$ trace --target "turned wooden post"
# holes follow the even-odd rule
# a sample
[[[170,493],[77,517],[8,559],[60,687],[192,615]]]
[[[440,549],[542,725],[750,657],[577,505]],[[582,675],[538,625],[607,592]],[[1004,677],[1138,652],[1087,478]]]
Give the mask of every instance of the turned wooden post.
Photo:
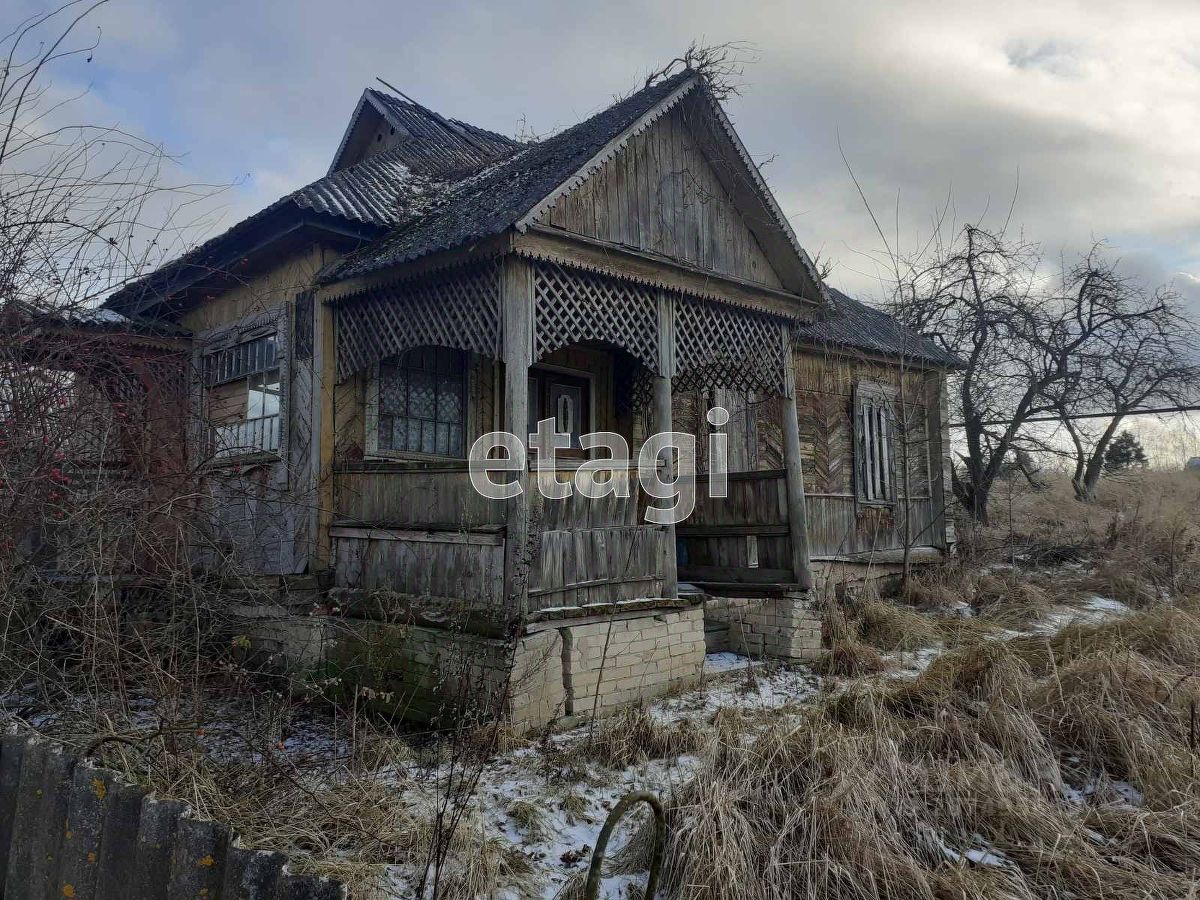
[[[528,374],[533,355],[533,316],[532,271],[527,261],[515,255],[504,257],[501,274],[502,357],[504,365],[504,385],[501,429],[516,435],[526,444],[528,436]],[[506,534],[504,560],[505,594],[508,614],[524,619],[528,605],[529,569],[531,564],[529,519],[531,478],[527,466],[515,475],[523,491],[507,501]]]
[[[675,317],[674,298],[669,292],[660,291],[658,295],[658,352],[659,374],[653,378],[653,402],[651,422],[652,433],[673,431],[672,384],[675,362]],[[661,553],[663,576],[662,596],[666,598],[676,598],[678,594],[678,581],[675,525],[660,526],[663,531]],[[673,459],[668,462],[667,479],[676,474]]]
[[[796,583],[804,590],[812,589],[812,579],[807,530],[805,496],[796,399],[795,366],[791,343],[790,326],[785,324],[781,327],[784,384],[782,422],[786,477],[786,489],[789,535],[793,574]]]

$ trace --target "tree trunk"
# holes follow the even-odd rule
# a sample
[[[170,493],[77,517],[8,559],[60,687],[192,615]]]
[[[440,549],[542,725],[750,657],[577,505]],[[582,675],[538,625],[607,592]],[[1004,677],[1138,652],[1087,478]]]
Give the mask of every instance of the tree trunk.
[[[1096,489],[1100,478],[1103,472],[1104,459],[1108,448],[1123,418],[1122,414],[1113,417],[1093,449],[1091,456],[1088,460],[1083,474],[1082,485],[1084,497],[1079,498],[1087,502],[1094,502],[1096,495]],[[1080,491],[1077,486],[1077,496]]]
[[[975,522],[985,526],[989,525],[988,497],[989,491],[981,488],[972,481],[965,481],[958,473],[957,467],[952,467],[951,471],[953,491],[959,502]]]

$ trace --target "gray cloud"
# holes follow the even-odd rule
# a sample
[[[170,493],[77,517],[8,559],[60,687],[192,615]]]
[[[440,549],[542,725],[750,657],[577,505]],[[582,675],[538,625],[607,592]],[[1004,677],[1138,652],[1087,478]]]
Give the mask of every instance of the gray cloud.
[[[764,170],[806,247],[838,261],[834,283],[859,293],[879,293],[877,262],[882,246],[842,162],[838,140],[892,241],[909,250],[928,232],[931,216],[949,194],[955,219],[1002,221],[1016,190],[1015,220],[1054,257],[1106,236],[1145,277],[1170,278],[1191,293],[1200,270],[1200,56],[1200,8],[1188,3],[1125,4],[1088,2],[801,4],[776,0],[582,4],[529,0],[508,4],[301,0],[202,4],[117,0],[101,12],[106,40],[93,70],[72,75],[93,81],[98,103],[189,155],[186,164],[207,177],[228,180],[249,176],[234,192],[227,218],[243,215],[323,173],[359,92],[378,74],[442,112],[511,134],[522,116],[541,133],[571,124],[635,85],[647,70],[678,53],[692,39],[748,41],[758,60],[746,68],[744,93],[728,106],[750,149],[759,159],[774,158]]]

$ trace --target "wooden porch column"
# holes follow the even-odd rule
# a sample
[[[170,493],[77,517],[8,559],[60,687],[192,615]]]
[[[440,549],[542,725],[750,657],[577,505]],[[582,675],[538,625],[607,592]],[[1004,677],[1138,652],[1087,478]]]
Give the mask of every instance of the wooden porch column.
[[[519,436],[525,444],[528,437],[528,374],[533,358],[533,314],[532,271],[527,261],[511,253],[503,258],[501,271],[500,292],[504,372],[503,404],[500,429]],[[504,594],[509,615],[522,619],[527,612],[529,576],[532,555],[529,513],[532,499],[528,493],[532,485],[527,466],[516,476],[523,491],[507,501],[506,532],[504,559]]]
[[[806,507],[796,399],[795,366],[791,342],[790,327],[786,324],[781,327],[784,367],[784,384],[782,424],[786,477],[786,495],[793,574],[796,583],[804,590],[812,589],[812,580],[806,517]]]
[[[651,424],[651,433],[673,431],[672,390],[672,381],[675,365],[675,318],[674,297],[665,290],[658,293],[658,349],[659,375],[653,378],[653,402]],[[661,557],[663,573],[663,584],[662,593],[664,598],[678,598],[678,578],[675,525],[661,526],[664,532]],[[668,471],[667,478],[675,473]]]

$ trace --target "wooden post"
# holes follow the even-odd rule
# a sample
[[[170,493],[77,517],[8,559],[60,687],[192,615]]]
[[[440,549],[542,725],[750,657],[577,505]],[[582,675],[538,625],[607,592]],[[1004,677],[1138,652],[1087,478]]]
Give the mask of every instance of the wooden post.
[[[673,431],[672,388],[675,360],[674,346],[675,342],[674,324],[675,320],[674,298],[669,292],[660,291],[658,295],[658,349],[659,375],[653,378],[653,401],[651,429],[652,433]],[[675,525],[662,526],[661,564],[663,573],[662,595],[666,598],[676,598],[678,594],[678,579]],[[667,472],[668,479],[676,473],[672,470]]]
[[[503,337],[504,387],[501,428],[520,437],[524,444],[528,439],[528,373],[533,360],[533,316],[532,271],[528,261],[511,254],[504,258],[501,273],[501,312]],[[527,613],[531,538],[529,526],[529,512],[532,499],[528,493],[532,485],[527,466],[516,476],[522,487],[521,493],[507,501],[506,532],[504,561],[505,595],[509,614],[521,620]]]
[[[330,535],[335,505],[333,467],[334,461],[335,427],[334,396],[336,381],[336,351],[334,309],[322,301],[321,293],[315,291],[313,301],[313,402],[312,417],[311,468],[316,484],[313,518],[315,559],[312,570],[325,570],[332,566],[332,540]]]
[[[786,324],[781,327],[781,339],[783,347],[784,371],[783,420],[782,424],[786,478],[786,489],[790,544],[793,574],[796,583],[804,590],[812,589],[812,579],[806,516],[806,507],[796,399],[795,366],[791,343],[790,327]]]

